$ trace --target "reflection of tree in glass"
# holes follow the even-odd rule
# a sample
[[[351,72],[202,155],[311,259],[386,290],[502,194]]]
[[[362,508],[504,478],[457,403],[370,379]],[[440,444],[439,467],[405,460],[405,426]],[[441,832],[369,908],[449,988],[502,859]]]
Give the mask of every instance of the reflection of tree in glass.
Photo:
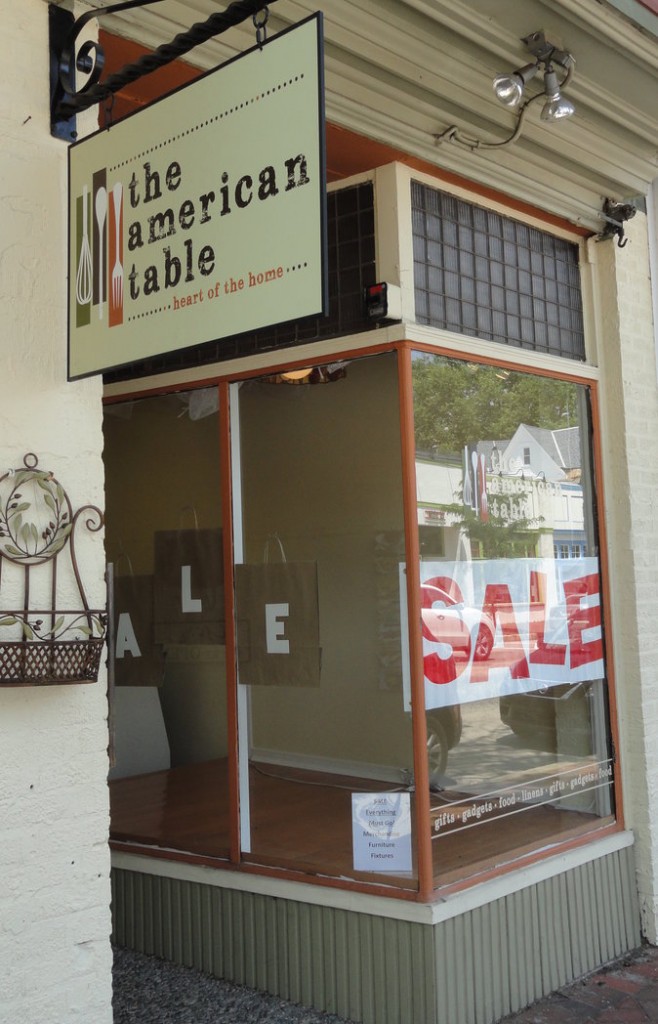
[[[510,439],[521,422],[549,430],[577,424],[576,384],[525,373],[428,355],[413,359],[414,413],[417,451],[438,451],[457,454],[467,445],[486,439]]]
[[[430,454],[433,460],[454,463],[461,453],[475,450],[480,442],[509,442],[521,423],[547,430],[554,430],[578,424],[577,385],[536,375],[429,355],[418,355],[414,358],[413,375],[416,453]],[[513,517],[483,516],[464,492],[463,484],[454,494],[455,502],[439,506],[471,541],[474,551],[486,558],[525,557],[536,554],[543,521],[542,517],[526,518],[518,513]],[[466,485],[472,489],[473,479]]]
[[[481,546],[482,557],[487,558],[531,557],[537,555],[537,545],[541,531],[542,518],[531,519],[521,518],[514,520],[490,519],[486,522],[481,520],[478,514],[470,508],[464,506],[460,500],[452,504],[444,506],[444,510],[459,518],[460,527],[472,542],[478,542]],[[457,496],[461,498],[461,490]]]

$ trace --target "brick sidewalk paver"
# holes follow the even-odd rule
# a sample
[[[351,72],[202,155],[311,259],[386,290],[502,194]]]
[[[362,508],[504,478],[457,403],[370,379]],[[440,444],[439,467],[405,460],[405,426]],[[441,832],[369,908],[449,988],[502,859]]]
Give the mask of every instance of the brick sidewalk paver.
[[[603,969],[562,989],[522,1011],[505,1018],[499,1024],[648,1024],[658,1024],[658,948],[644,946]]]

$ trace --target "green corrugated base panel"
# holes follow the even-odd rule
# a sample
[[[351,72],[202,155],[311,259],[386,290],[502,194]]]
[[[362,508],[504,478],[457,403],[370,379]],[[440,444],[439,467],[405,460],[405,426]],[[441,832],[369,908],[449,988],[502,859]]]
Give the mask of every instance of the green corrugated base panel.
[[[114,938],[118,944],[277,995],[282,998],[370,1024],[491,1024],[641,943],[631,846],[435,925],[414,923],[121,869],[113,869]]]
[[[491,1024],[641,944],[639,912],[635,888],[633,851],[630,847],[576,868],[436,926],[437,1021],[443,1024]]]

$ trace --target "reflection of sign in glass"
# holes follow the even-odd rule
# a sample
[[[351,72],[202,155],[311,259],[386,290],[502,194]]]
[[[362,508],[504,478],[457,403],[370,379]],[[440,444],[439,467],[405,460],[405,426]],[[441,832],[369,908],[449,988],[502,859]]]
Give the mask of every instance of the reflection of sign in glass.
[[[326,304],[324,261],[324,186],[321,15],[315,15],[267,42],[70,149],[69,296],[69,373],[73,377],[323,311]]]
[[[421,606],[426,705],[428,709],[601,678],[604,674],[598,558],[562,559],[500,559],[471,562],[423,562],[421,566]],[[406,706],[410,706],[407,660],[404,656]],[[404,607],[404,572],[401,568],[401,599]]]
[[[354,869],[358,871],[379,872],[412,871],[410,793],[381,793],[352,794],[353,846]]]
[[[611,784],[613,776],[613,767],[610,759],[598,762],[583,759],[555,773],[547,773],[537,778],[529,777],[523,782],[474,796],[464,796],[451,801],[443,801],[431,810],[433,838],[458,832],[495,819],[499,819],[545,805],[567,807],[575,800],[579,800],[579,810],[596,810],[599,791],[606,790]]]

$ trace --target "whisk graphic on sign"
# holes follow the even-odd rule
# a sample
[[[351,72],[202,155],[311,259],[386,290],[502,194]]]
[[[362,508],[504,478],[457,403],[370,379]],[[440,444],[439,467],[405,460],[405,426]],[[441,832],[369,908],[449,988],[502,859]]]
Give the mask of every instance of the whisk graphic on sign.
[[[83,188],[82,203],[82,234],[76,281],[76,299],[78,304],[82,306],[90,304],[92,296],[92,259],[89,241],[88,220],[88,189],[86,184]]]

